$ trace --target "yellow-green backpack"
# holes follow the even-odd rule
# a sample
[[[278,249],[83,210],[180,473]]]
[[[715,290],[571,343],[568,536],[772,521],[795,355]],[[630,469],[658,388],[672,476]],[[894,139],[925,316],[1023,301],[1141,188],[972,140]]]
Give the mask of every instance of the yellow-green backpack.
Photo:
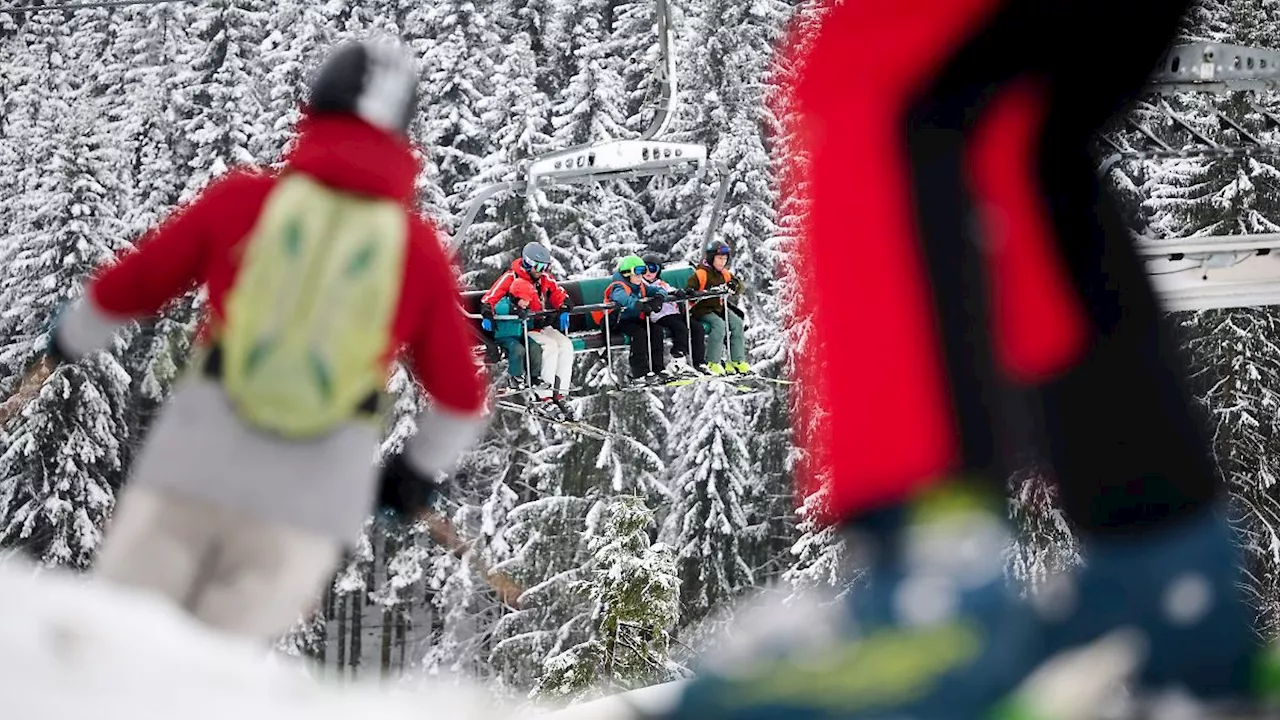
[[[385,387],[385,359],[401,289],[409,220],[403,208],[391,200],[355,195],[325,186],[304,173],[290,173],[279,180],[244,245],[241,264],[226,300],[221,336],[223,386],[240,416],[252,425],[296,440],[321,435],[352,417],[362,402]]]

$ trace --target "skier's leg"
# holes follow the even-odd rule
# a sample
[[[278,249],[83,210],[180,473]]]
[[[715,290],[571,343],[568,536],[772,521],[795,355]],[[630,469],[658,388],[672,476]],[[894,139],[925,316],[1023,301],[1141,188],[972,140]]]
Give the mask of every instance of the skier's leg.
[[[314,607],[326,582],[333,574],[341,555],[341,545],[337,541],[289,527],[266,523],[242,516],[229,519],[222,527],[216,557],[193,605],[193,613],[207,624],[231,633],[269,640],[278,638],[298,619]]]
[[[735,313],[730,312],[728,320],[729,325],[730,345],[730,358],[733,363],[746,363],[745,340],[745,328],[743,318]]]
[[[650,372],[661,373],[665,371],[666,364],[663,345],[663,334],[661,326],[651,322],[645,321],[646,341],[648,345],[648,356]]]
[[[727,327],[722,316],[715,314],[704,315],[700,320],[708,329],[705,338],[705,359],[708,364],[717,364],[723,361],[725,342],[725,335],[727,331]],[[696,323],[699,319],[695,319]]]
[[[558,366],[558,346],[550,337],[544,334],[544,330],[528,332],[528,339],[539,347],[540,364],[540,371],[538,377],[547,390],[542,391],[548,398],[551,393],[550,388],[554,388],[556,370]]]
[[[679,314],[665,316],[657,323],[670,334],[671,344],[671,358],[686,357],[690,354],[690,337],[683,316]]]
[[[554,342],[557,348],[555,374],[557,381],[556,388],[563,393],[570,388],[572,379],[574,355],[574,349],[572,339],[557,330],[544,328],[543,332]]]
[[[695,319],[684,317],[681,323],[682,329],[687,329],[691,354],[691,362],[695,367],[703,365],[706,361],[706,332],[701,322]]]
[[[109,582],[162,595],[189,611],[190,590],[202,571],[202,563],[213,541],[216,525],[213,514],[202,505],[140,487],[130,487],[122,490],[92,571],[93,575]]]
[[[996,84],[1021,58],[988,28],[1010,4],[989,1],[879,3],[857,0],[831,7],[807,60],[815,84],[800,87],[798,109],[818,127],[794,135],[811,139],[807,227],[801,237],[807,266],[839,268],[851,217],[876,240],[858,245],[859,258],[876,270],[855,284],[839,272],[819,272],[805,292],[815,364],[801,364],[802,380],[822,394],[801,407],[802,444],[830,463],[800,480],[805,491],[827,491],[821,519],[848,524],[867,555],[868,572],[848,596],[849,622],[829,629],[830,642],[820,648],[801,648],[738,673],[698,679],[687,691],[677,717],[979,717],[1011,691],[1041,656],[1037,620],[1005,585],[1000,549],[1009,537],[1001,491],[1009,452],[1002,416],[1008,398],[991,352],[987,267],[972,220],[975,210],[966,179],[965,131]],[[849,73],[849,51],[879,58],[875,73]],[[956,63],[977,42],[994,42],[986,63]],[[875,350],[865,348],[862,310],[878,314]],[[723,342],[723,323],[707,354]]]
[[[497,342],[507,354],[507,373],[509,377],[517,378],[524,377],[526,370],[526,358],[523,341],[518,338],[503,338]]]
[[[619,331],[625,333],[629,338],[629,348],[628,361],[631,378],[641,378],[648,373],[647,343],[645,333],[645,327],[640,320],[633,318],[619,320],[618,327]]]
[[[1251,615],[1240,589],[1244,583],[1237,537],[1221,514],[1223,494],[1213,466],[1208,435],[1193,412],[1193,401],[1185,381],[1185,365],[1112,198],[1100,187],[1077,111],[1088,117],[1088,101],[1064,90],[1041,143],[1040,173],[1061,258],[1087,309],[1094,337],[1083,360],[1033,393],[1031,407],[1043,431],[1046,452],[1060,486],[1064,509],[1080,531],[1084,563],[1075,582],[1076,605],[1069,614],[1047,617],[1051,647],[1075,646],[1120,626],[1136,626],[1145,636],[1147,651],[1140,678],[1151,689],[1175,684],[1205,699],[1243,696],[1249,681],[1253,639]],[[1149,21],[1159,19],[1155,7],[1142,12]]]

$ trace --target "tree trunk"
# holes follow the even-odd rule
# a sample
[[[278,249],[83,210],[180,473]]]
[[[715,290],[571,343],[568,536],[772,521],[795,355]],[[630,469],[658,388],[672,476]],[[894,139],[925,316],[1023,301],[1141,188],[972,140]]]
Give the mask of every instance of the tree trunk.
[[[6,426],[12,417],[16,416],[29,403],[37,397],[44,382],[52,373],[57,366],[48,356],[43,356],[26,371],[16,391],[0,405],[0,427]]]

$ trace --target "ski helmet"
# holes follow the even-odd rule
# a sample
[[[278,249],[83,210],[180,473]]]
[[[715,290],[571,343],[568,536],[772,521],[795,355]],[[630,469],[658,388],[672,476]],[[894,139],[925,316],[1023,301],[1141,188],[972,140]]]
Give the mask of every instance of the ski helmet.
[[[417,101],[417,75],[412,61],[399,45],[381,41],[352,41],[340,45],[330,53],[312,79],[309,90],[309,106],[315,113],[349,113],[387,131],[406,135]]]
[[[521,257],[522,267],[528,272],[536,271],[541,272],[547,269],[552,259],[550,252],[546,247],[537,242],[530,242],[524,246]]]
[[[722,241],[716,240],[711,240],[705,245],[704,252],[705,261],[708,266],[713,265],[714,258],[719,255],[731,256],[731,250],[729,246]]]
[[[657,277],[660,278],[662,270],[663,260],[660,256],[654,253],[646,253],[642,258],[647,270],[652,271],[657,273]]]
[[[636,255],[628,255],[619,259],[617,267],[617,272],[622,275],[628,275],[634,273],[638,268],[642,269],[645,264],[644,260]]]

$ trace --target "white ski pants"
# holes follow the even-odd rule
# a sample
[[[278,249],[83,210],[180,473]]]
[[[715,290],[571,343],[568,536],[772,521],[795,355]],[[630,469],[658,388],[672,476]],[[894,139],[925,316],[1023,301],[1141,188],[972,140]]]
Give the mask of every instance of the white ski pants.
[[[572,377],[574,348],[571,338],[552,328],[543,328],[527,334],[530,340],[535,342],[542,348],[542,361],[541,380],[548,385],[558,388],[562,393],[569,389]]]
[[[228,632],[270,641],[284,634],[298,619],[316,605],[342,554],[337,541],[281,525],[263,522],[208,504],[137,487],[123,490],[93,571],[101,579],[164,595],[207,625]]]

